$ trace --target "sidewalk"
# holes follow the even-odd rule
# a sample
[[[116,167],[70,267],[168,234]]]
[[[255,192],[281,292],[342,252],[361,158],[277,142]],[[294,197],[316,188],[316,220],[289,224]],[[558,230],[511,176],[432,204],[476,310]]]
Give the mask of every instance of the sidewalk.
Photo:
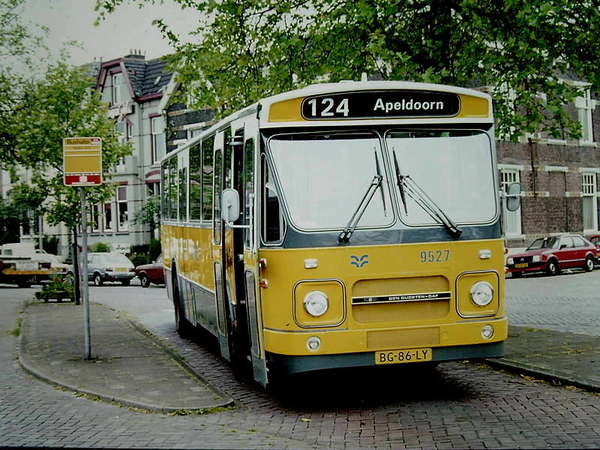
[[[37,377],[70,390],[90,395],[101,399],[156,412],[166,413],[181,410],[199,410],[232,405],[233,399],[196,374],[172,352],[149,334],[104,305],[91,304],[92,360],[84,360],[85,350],[82,308],[69,303],[33,303],[26,307],[20,336],[19,356],[22,367]],[[505,345],[505,358],[488,360],[490,366],[574,386],[600,393],[600,337],[596,337],[529,328],[510,327],[509,337]]]
[[[505,344],[505,355],[502,359],[487,360],[490,365],[510,371],[548,380],[562,384],[572,385],[590,391],[600,392],[600,337],[540,329],[509,326],[509,338]]]
[[[69,303],[32,303],[26,307],[20,334],[19,355],[21,366],[36,377],[70,390],[120,404],[157,412],[167,413],[182,410],[201,410],[232,405],[234,401],[194,373],[185,363],[156,339],[106,306],[92,303],[90,307],[92,360],[85,360],[83,307]]]

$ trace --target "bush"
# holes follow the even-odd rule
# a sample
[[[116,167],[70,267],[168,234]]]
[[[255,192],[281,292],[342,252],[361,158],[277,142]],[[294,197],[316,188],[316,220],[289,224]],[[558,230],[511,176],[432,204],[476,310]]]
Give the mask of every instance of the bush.
[[[44,236],[43,239],[43,249],[47,252],[51,254],[57,255],[58,253],[59,238],[56,236]]]
[[[151,261],[155,261],[159,256],[162,252],[162,249],[160,240],[154,239],[152,239],[149,245],[148,252],[149,257]]]
[[[130,261],[131,260],[135,267],[139,266],[140,265],[147,264],[151,262],[151,260],[148,255],[149,254],[141,253],[132,253],[129,257]]]
[[[97,242],[92,245],[91,246],[90,248],[92,252],[110,252],[111,250],[110,245],[105,243],[99,242]]]

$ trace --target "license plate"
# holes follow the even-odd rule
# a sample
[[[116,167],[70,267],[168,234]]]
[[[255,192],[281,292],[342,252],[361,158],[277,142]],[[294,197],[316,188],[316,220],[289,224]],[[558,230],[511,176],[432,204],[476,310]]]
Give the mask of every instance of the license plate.
[[[116,270],[115,268],[116,272],[126,272],[127,270],[127,268],[116,268]]]
[[[520,264],[515,264],[515,268],[524,268],[528,267],[528,263],[518,263]]]
[[[381,351],[375,352],[375,364],[389,364],[410,363],[432,361],[432,348],[419,348],[417,349],[407,349],[397,350]]]

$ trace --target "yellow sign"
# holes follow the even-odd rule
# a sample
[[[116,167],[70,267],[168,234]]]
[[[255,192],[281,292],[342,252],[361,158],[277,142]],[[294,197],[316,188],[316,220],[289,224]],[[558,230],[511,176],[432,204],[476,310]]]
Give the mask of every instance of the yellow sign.
[[[95,137],[73,137],[73,138],[63,138],[63,162],[64,184],[70,186],[93,186],[102,184],[102,142],[101,138]]]

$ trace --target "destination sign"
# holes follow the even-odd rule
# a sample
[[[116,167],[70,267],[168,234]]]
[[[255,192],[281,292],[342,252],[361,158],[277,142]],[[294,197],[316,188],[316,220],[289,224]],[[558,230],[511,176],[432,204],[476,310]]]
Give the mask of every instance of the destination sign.
[[[308,97],[302,101],[301,114],[304,119],[309,120],[371,119],[397,118],[404,117],[449,117],[456,116],[460,110],[460,99],[458,95],[451,93],[427,91],[395,90],[391,91],[377,91],[333,93]]]

